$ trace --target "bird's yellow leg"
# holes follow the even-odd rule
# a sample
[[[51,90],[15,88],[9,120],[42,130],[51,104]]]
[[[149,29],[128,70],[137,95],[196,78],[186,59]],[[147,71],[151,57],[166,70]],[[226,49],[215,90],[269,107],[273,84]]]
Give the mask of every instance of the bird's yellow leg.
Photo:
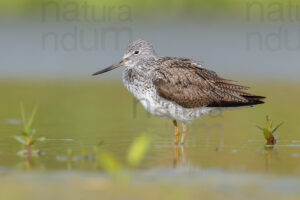
[[[177,120],[173,120],[173,124],[175,129],[174,130],[174,143],[177,144],[178,144],[180,132],[176,121]]]
[[[182,127],[183,131],[182,133],[181,142],[179,143],[184,144],[186,135],[187,133],[187,125],[184,123],[182,123]]]

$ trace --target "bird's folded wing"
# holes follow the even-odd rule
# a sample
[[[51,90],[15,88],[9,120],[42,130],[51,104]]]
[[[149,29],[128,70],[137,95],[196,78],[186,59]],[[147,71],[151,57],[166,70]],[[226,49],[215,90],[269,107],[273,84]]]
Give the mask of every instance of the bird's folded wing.
[[[215,72],[202,68],[192,61],[185,59],[174,59],[164,60],[164,63],[153,71],[152,80],[159,96],[170,101],[172,101],[185,108],[210,107],[231,107],[251,105],[263,103],[261,100],[265,97],[255,95],[245,92],[249,87],[238,85],[233,81],[219,77]]]

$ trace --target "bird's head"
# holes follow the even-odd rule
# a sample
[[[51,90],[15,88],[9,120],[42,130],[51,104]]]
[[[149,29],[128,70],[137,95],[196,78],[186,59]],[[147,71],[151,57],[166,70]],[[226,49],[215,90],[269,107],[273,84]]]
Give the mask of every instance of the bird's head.
[[[96,75],[104,73],[112,70],[122,66],[133,66],[143,59],[156,57],[156,54],[151,44],[144,40],[139,39],[129,44],[126,49],[125,53],[122,60],[118,63],[108,67],[104,69],[93,74],[94,75]]]

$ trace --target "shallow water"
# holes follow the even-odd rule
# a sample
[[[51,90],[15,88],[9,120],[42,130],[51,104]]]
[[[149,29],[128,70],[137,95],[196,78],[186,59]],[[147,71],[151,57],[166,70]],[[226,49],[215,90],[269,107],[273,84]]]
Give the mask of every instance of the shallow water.
[[[78,180],[78,185],[74,185],[74,189],[78,187],[84,189],[84,182],[92,181],[92,190],[98,190],[102,183],[109,186],[106,195],[114,187],[130,191],[127,185],[114,185],[108,177],[95,158],[94,146],[102,140],[103,144],[100,148],[112,153],[121,163],[126,163],[126,156],[129,146],[140,133],[150,134],[152,138],[152,145],[144,159],[137,169],[129,169],[133,174],[133,183],[150,190],[154,190],[160,182],[165,183],[172,189],[176,188],[178,184],[186,184],[191,187],[187,190],[197,192],[197,187],[209,182],[206,196],[213,195],[209,192],[219,191],[227,187],[229,194],[237,187],[243,187],[244,195],[250,197],[246,191],[254,189],[255,193],[268,196],[266,191],[281,188],[276,193],[286,196],[299,197],[296,187],[300,188],[300,126],[298,122],[300,115],[297,108],[300,91],[296,83],[277,83],[267,82],[250,84],[255,88],[254,92],[267,96],[267,104],[248,109],[224,112],[219,115],[206,116],[203,120],[194,121],[190,126],[185,146],[174,146],[173,141],[173,128],[170,120],[156,118],[148,115],[119,82],[103,82],[95,81],[14,81],[1,81],[0,88],[2,95],[0,101],[0,170],[2,178],[0,185],[5,186],[2,190],[9,198],[11,187],[18,187],[22,190],[20,182],[28,182],[32,187],[36,187],[43,191],[42,187],[47,185],[54,191],[53,185],[60,181],[70,182],[74,179]],[[36,130],[38,136],[47,137],[46,141],[38,143],[34,148],[41,150],[45,155],[33,159],[28,164],[25,158],[18,156],[17,152],[24,148],[12,138],[16,135],[20,135],[22,128],[19,102],[23,102],[25,108],[28,114],[35,105],[40,104],[33,126]],[[284,121],[284,125],[277,131],[278,137],[278,143],[274,148],[266,147],[262,133],[254,126],[258,125],[264,126],[266,113],[271,116],[275,125]],[[72,149],[72,161],[68,160],[68,149]],[[68,189],[61,191],[61,195],[65,195],[72,185]],[[169,193],[168,188],[160,193]],[[224,188],[228,180],[230,185]],[[241,181],[242,186],[238,186]]]

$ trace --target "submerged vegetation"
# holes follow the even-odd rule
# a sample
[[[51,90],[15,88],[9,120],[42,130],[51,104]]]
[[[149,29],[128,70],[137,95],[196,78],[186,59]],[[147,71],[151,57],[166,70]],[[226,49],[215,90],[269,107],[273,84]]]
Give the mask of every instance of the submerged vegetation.
[[[134,168],[138,166],[145,157],[146,154],[150,146],[152,140],[150,136],[150,135],[143,133],[138,136],[130,146],[129,149],[127,153],[127,158],[126,163],[122,163],[110,152],[104,150],[100,150],[97,157],[97,162],[99,162],[100,166],[113,177],[119,180],[122,179],[128,180],[130,176],[128,175],[130,175],[126,169],[128,168],[126,167],[132,167]]]
[[[274,128],[273,127],[272,120],[267,114],[266,119],[266,126],[267,127],[263,128],[259,126],[257,126],[263,133],[264,137],[267,142],[266,141],[266,145],[275,145],[277,141],[276,138],[277,136],[275,132],[276,132],[279,127],[283,124],[283,122],[278,125]]]
[[[136,138],[130,146],[127,152],[127,158],[125,163],[120,162],[118,158],[111,152],[107,150],[101,145],[105,142],[101,141],[93,147],[93,153],[88,155],[86,148],[81,144],[81,155],[79,156],[74,155],[73,151],[70,147],[67,151],[67,156],[58,156],[57,159],[59,161],[67,162],[70,169],[73,162],[80,162],[85,163],[89,161],[93,162],[97,169],[97,165],[98,166],[113,177],[118,179],[129,178],[129,175],[127,169],[130,168],[136,168],[141,163],[150,147],[152,140],[150,135],[145,133],[140,133]]]

